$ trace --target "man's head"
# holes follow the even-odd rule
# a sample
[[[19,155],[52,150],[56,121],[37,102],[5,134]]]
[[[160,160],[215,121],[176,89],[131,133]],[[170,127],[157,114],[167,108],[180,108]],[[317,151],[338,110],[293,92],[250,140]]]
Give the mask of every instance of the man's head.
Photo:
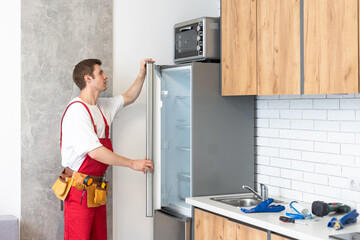
[[[85,78],[86,75],[90,76],[93,78],[95,78],[94,73],[95,65],[97,65],[101,66],[102,63],[101,60],[97,59],[87,59],[83,60],[76,65],[73,71],[73,80],[74,82],[80,89],[81,90],[86,87],[86,83]]]

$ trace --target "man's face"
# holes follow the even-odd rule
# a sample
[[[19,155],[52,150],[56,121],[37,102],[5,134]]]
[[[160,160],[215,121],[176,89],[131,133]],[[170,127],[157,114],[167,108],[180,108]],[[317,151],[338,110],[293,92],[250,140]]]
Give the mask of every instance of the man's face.
[[[102,92],[106,90],[107,88],[106,83],[107,85],[107,76],[102,69],[101,66],[100,66],[96,64],[94,67],[93,76],[89,76],[91,77],[91,81],[90,85],[100,92]]]

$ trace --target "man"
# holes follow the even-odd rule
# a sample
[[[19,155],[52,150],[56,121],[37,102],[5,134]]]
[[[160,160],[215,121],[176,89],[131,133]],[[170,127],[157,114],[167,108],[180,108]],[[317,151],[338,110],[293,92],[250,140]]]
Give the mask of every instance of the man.
[[[140,94],[144,81],[146,73],[146,61],[155,62],[150,58],[140,61],[140,71],[136,79],[130,88],[122,95],[110,98],[99,98],[99,94],[107,89],[107,76],[101,68],[101,61],[97,59],[87,59],[80,62],[76,65],[73,71],[73,79],[76,85],[80,88],[81,92],[80,96],[70,101],[63,115],[62,122],[60,142],[63,168],[65,167],[64,174],[75,179],[78,173],[83,177],[89,176],[94,183],[94,190],[97,185],[99,189],[104,188],[104,175],[108,165],[128,167],[134,170],[145,172],[154,170],[152,161],[145,159],[137,159],[133,160],[113,153],[112,145],[109,136],[111,122],[118,111],[122,108],[134,102]],[[91,195],[90,188],[84,188],[84,184],[76,185],[73,184],[64,202],[64,210],[65,230],[64,239],[82,239],[86,240],[91,239],[107,239],[106,212],[106,204],[98,205],[95,203],[96,208],[91,205],[94,198]],[[86,182],[82,177],[81,179],[81,184]]]

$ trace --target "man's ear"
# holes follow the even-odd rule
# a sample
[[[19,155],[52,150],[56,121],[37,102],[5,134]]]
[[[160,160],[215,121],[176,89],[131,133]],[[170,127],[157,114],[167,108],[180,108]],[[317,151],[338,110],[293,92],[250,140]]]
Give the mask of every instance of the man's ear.
[[[84,75],[84,79],[86,83],[90,83],[92,78],[91,77],[90,75]]]

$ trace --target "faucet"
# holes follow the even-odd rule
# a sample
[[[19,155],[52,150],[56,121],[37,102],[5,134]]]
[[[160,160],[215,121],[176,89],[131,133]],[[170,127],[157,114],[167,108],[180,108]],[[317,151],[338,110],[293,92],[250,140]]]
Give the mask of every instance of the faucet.
[[[250,191],[254,194],[260,199],[264,201],[264,200],[268,199],[268,188],[265,184],[261,184],[260,182],[261,191],[261,195],[259,194],[254,190],[250,187],[246,185],[243,185],[242,188],[248,189]]]

